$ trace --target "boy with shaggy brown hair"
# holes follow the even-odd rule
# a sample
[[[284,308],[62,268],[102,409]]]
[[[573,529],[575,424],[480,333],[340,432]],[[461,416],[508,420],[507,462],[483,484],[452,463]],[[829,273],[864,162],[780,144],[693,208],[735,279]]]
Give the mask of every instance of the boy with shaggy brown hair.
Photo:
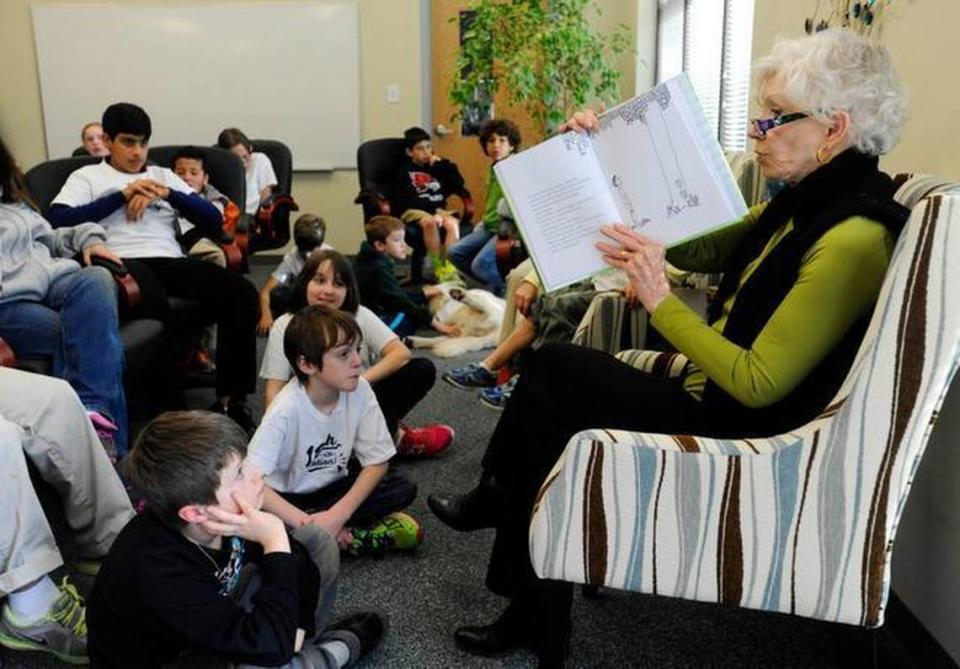
[[[355,555],[374,553],[393,548],[410,549],[421,544],[423,533],[420,523],[404,512],[418,493],[415,485],[401,475],[387,470],[397,450],[369,381],[363,378],[359,350],[362,333],[352,314],[318,304],[304,308],[292,318],[284,335],[284,352],[297,378],[291,379],[275,397],[250,443],[250,458],[265,474],[264,507],[292,527],[319,526],[335,537],[342,548]]]

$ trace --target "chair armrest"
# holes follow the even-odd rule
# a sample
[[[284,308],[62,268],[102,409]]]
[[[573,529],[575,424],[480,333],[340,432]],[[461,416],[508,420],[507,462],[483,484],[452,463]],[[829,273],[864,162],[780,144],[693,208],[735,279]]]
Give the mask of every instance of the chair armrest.
[[[391,210],[388,199],[381,193],[373,189],[361,189],[353,202],[362,206],[365,221],[376,215],[391,215]]]
[[[299,206],[290,195],[279,193],[274,193],[261,203],[255,218],[255,231],[256,246],[260,248],[276,248],[286,244],[290,236],[289,218],[290,212],[299,210]]]
[[[248,234],[239,226],[235,224],[232,231],[227,229],[226,225],[216,234],[208,234],[195,227],[190,230],[181,237],[180,242],[186,253],[202,238],[206,238],[218,246],[224,255],[226,267],[230,271],[242,272],[246,255],[246,250],[249,239]]]
[[[227,269],[239,273],[243,271],[245,255],[237,240],[231,239],[228,241],[220,241],[219,246],[225,257]]]
[[[93,256],[90,261],[92,265],[103,267],[109,270],[118,286],[119,292],[120,302],[122,309],[128,312],[134,309],[140,304],[141,298],[140,288],[133,276],[130,274],[125,265],[113,261],[101,256]]]
[[[10,346],[0,337],[0,367],[16,367],[16,357],[14,352]]]
[[[618,352],[615,357],[619,360],[635,368],[660,378],[677,378],[683,376],[689,362],[688,358],[681,353],[645,350],[641,349],[630,349]]]
[[[461,215],[460,217],[461,223],[469,225],[473,222],[475,214],[475,206],[471,195],[468,190],[464,189],[459,191],[454,192],[453,196],[457,197],[461,202]]]

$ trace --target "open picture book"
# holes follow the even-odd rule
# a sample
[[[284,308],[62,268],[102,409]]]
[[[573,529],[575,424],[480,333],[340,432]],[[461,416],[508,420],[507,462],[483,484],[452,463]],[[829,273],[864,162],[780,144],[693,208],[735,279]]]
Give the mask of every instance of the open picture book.
[[[599,115],[599,129],[590,133],[569,132],[550,139],[497,163],[494,168],[546,291],[551,291],[589,277],[607,268],[594,244],[603,238],[599,226],[619,221],[670,247],[734,222],[746,214],[746,206],[713,131],[709,127],[686,75],[679,75]]]

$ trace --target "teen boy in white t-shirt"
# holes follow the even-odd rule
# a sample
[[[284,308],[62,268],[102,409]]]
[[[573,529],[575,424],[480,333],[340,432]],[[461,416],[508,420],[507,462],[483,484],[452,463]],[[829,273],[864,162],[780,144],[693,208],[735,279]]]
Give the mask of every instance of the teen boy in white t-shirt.
[[[107,232],[107,245],[121,257],[138,282],[141,292],[141,315],[169,321],[168,295],[200,301],[203,312],[214,314],[218,328],[217,366],[217,401],[210,409],[227,414],[250,432],[255,425],[245,405],[245,395],[254,391],[256,379],[256,324],[259,316],[255,287],[239,275],[212,264],[185,257],[176,239],[180,216],[202,229],[219,236],[222,214],[170,170],[147,164],[147,152],[152,129],[149,116],[137,105],[116,102],[104,111],[102,123],[111,154],[101,162],[73,172],[53,201],[48,218],[55,228],[90,221],[99,222]]]
[[[281,518],[288,526],[297,527],[312,523],[326,529],[344,549],[356,554],[366,554],[392,548],[413,548],[422,541],[422,529],[417,521],[403,511],[416,497],[416,486],[397,473],[388,473],[389,461],[397,452],[370,384],[363,378],[359,347],[362,336],[354,317],[345,312],[317,305],[306,308],[292,318],[284,337],[284,350],[296,375],[276,396],[250,443],[250,459],[263,471],[266,483],[263,508]]]

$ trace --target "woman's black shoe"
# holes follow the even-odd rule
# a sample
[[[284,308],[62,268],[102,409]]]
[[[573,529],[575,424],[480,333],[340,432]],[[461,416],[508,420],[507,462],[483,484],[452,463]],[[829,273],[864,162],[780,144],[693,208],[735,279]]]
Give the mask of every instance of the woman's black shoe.
[[[494,656],[506,653],[527,645],[528,641],[518,626],[510,627],[503,625],[500,620],[492,624],[484,626],[462,626],[455,631],[454,636],[456,643],[463,650],[474,655],[489,656]]]
[[[480,626],[463,626],[457,629],[454,634],[455,641],[460,648],[472,654],[486,656],[493,656],[531,645],[535,637],[534,617],[527,600],[521,599],[513,599],[496,620],[492,624]]]
[[[471,531],[479,529],[495,527],[501,502],[498,492],[488,485],[482,483],[464,495],[445,494],[436,494],[428,496],[427,503],[432,512],[443,522],[450,527],[459,531]]]

